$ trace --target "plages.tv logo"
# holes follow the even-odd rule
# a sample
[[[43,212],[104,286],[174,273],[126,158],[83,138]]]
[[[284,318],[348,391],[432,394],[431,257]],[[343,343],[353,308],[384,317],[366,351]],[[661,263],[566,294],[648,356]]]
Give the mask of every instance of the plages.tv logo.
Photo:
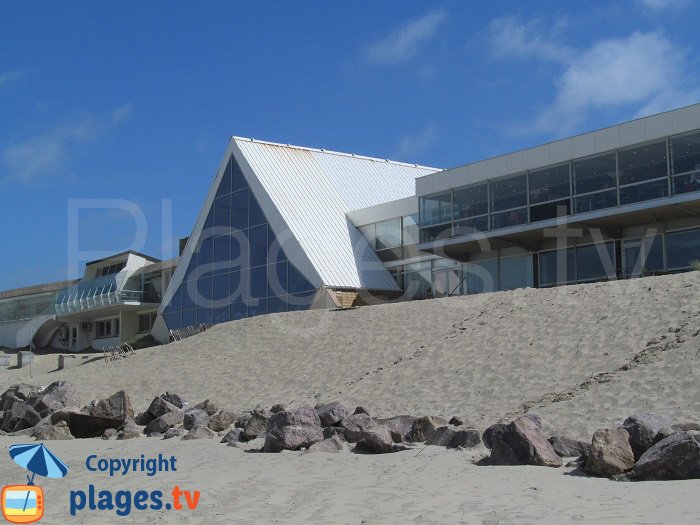
[[[68,467],[42,444],[37,445],[33,444],[26,445],[20,444],[10,446],[9,451],[10,457],[19,465],[33,474],[27,477],[27,484],[8,485],[4,486],[0,498],[0,504],[3,516],[8,522],[22,524],[38,522],[43,516],[45,505],[43,489],[33,483],[36,474],[50,478],[64,478],[68,473]]]

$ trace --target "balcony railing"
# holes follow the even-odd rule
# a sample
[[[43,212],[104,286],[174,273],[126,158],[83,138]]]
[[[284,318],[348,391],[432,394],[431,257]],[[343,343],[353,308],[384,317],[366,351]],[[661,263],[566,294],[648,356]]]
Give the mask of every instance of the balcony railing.
[[[58,294],[55,305],[56,315],[63,315],[81,311],[134,302],[160,302],[152,292],[140,290],[131,290],[119,289],[124,281],[118,281],[113,274],[80,283],[64,289]]]

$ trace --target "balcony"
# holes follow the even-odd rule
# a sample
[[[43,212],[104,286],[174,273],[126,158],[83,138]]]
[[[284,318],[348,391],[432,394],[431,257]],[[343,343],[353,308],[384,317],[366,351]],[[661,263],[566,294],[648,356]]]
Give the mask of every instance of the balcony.
[[[123,289],[123,279],[119,279],[118,275],[109,275],[82,282],[62,290],[58,294],[55,304],[56,315],[63,315],[117,305],[145,303],[159,303],[159,298],[150,290],[131,290]]]

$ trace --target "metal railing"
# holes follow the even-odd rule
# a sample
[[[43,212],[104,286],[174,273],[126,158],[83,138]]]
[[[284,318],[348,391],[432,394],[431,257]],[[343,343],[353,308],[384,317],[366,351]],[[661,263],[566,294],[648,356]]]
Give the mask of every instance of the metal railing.
[[[61,297],[55,305],[56,315],[62,315],[97,308],[131,302],[147,302],[151,299],[149,294],[135,290],[117,290],[115,283],[91,289],[76,290],[73,294],[69,293]]]
[[[201,324],[201,325],[185,327],[169,331],[169,336],[170,342],[175,342],[196,335],[205,331],[213,325],[211,324]]]

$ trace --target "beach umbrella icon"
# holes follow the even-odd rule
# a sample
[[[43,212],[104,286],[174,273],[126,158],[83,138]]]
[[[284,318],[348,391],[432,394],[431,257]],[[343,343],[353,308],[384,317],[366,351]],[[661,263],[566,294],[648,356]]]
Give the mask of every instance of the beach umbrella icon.
[[[12,459],[20,466],[32,472],[31,480],[27,475],[28,485],[33,485],[34,475],[38,475],[51,478],[60,478],[65,477],[68,473],[68,467],[57,457],[46,448],[43,444],[37,445],[11,445],[9,449],[9,453]]]

